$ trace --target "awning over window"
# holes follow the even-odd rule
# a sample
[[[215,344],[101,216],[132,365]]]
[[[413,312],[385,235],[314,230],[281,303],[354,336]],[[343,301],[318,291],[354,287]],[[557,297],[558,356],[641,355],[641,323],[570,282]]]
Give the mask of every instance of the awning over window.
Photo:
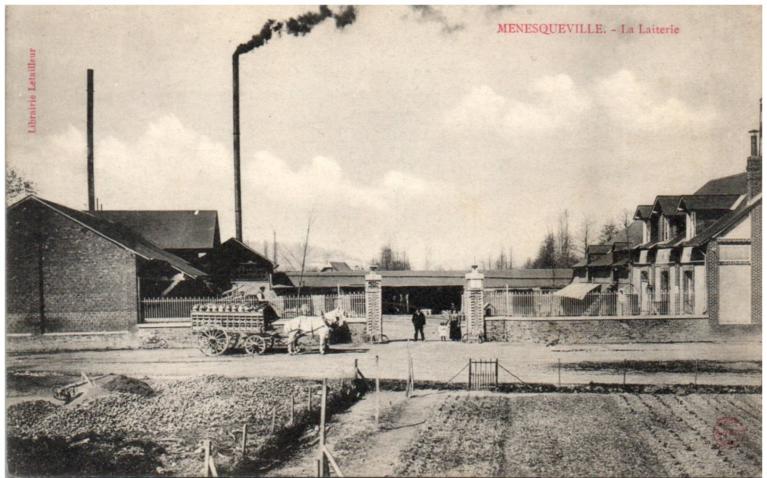
[[[553,294],[558,296],[570,298],[578,300],[582,300],[593,290],[600,287],[601,284],[587,283],[572,283]]]

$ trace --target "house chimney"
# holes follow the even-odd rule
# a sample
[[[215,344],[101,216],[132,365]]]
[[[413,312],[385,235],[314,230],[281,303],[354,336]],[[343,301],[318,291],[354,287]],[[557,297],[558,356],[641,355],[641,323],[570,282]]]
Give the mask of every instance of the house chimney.
[[[88,68],[87,73],[87,163],[88,197],[88,208],[91,213],[96,210],[95,197],[94,168],[93,126],[93,70]]]
[[[753,130],[749,132],[751,135],[751,154],[748,158],[747,163],[747,184],[748,198],[751,199],[761,192],[761,159],[759,139],[759,130]]]

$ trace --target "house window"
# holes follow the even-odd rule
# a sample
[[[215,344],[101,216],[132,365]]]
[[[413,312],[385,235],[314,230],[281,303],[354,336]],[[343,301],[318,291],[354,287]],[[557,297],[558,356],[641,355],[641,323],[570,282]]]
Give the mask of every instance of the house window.
[[[688,240],[693,238],[695,236],[696,228],[696,212],[688,212],[686,216],[686,232],[685,236]]]
[[[643,238],[642,243],[646,243],[650,241],[650,226],[649,221],[644,221],[642,222],[643,226]]]

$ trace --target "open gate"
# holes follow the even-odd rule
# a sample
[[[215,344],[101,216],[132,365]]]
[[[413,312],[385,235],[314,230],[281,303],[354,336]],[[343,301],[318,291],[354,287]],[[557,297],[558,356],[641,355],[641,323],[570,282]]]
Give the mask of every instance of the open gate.
[[[470,390],[484,390],[497,388],[498,383],[498,373],[499,367],[498,360],[475,360],[469,359],[468,367],[469,371],[468,386]]]

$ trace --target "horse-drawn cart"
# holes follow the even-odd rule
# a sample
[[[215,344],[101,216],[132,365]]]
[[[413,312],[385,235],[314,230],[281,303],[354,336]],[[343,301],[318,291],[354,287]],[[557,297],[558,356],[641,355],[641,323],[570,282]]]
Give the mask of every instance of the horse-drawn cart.
[[[284,344],[284,340],[272,327],[268,319],[270,307],[268,303],[251,305],[214,303],[208,304],[195,305],[191,311],[192,331],[197,337],[200,350],[207,355],[214,356],[222,354],[227,350],[236,348],[243,349],[250,355],[259,355],[271,350],[277,344]]]

